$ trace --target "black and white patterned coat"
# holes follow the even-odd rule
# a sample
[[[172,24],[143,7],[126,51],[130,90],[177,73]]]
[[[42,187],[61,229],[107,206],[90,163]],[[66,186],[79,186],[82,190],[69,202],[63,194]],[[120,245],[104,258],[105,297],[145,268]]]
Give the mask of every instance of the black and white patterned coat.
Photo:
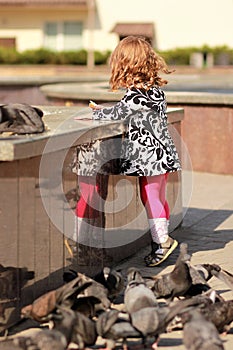
[[[128,89],[122,99],[112,107],[107,107],[93,112],[93,119],[100,120],[125,120],[127,127],[127,131],[120,145],[120,154],[119,173],[124,175],[145,176],[152,176],[176,171],[181,169],[179,158],[175,145],[168,130],[166,110],[167,106],[164,92],[158,87],[154,86],[147,91],[135,88]],[[112,148],[112,157],[118,157],[114,155],[114,149],[119,151],[119,139],[115,142],[115,147],[108,142],[106,144],[93,142],[92,147],[89,144],[89,151],[86,146],[79,150],[76,165],[76,172],[81,175],[92,175],[100,169],[100,164],[105,163],[104,158],[106,158],[106,164],[110,157],[109,153]],[[105,169],[104,173],[108,172]]]

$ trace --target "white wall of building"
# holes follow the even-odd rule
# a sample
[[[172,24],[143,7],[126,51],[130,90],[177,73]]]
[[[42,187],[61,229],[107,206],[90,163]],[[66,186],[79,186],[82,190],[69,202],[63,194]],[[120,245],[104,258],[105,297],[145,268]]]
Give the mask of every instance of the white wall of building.
[[[60,22],[65,21],[79,21],[83,22],[84,26],[83,35],[83,47],[87,46],[87,40],[88,35],[87,24],[87,11],[67,10],[63,9],[61,10],[57,9],[51,10],[46,9],[42,10],[34,9],[18,9],[0,9],[0,37],[15,37],[17,44],[17,50],[22,51],[29,49],[35,49],[43,47],[44,41],[44,23],[50,21]]]

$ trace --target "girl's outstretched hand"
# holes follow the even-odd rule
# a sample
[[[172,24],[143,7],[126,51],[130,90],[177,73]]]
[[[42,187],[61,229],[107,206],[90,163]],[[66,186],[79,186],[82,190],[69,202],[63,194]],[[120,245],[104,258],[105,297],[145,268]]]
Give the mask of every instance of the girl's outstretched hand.
[[[103,108],[103,106],[101,105],[96,104],[96,103],[91,100],[90,99],[89,106],[89,107],[93,109],[94,110],[98,110]]]

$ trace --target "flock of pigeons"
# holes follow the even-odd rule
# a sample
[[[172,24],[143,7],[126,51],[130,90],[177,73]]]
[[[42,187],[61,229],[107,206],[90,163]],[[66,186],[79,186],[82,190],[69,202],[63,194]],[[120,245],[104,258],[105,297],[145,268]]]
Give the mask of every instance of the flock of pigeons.
[[[0,349],[50,350],[83,349],[92,346],[96,346],[98,337],[105,341],[106,349],[113,349],[119,345],[125,350],[129,347],[129,340],[136,339],[140,349],[147,348],[157,349],[159,343],[160,335],[176,329],[182,329],[184,347],[191,350],[217,350],[224,349],[224,343],[220,335],[229,331],[233,316],[233,300],[224,300],[220,293],[210,287],[208,281],[214,277],[223,281],[233,291],[233,275],[216,264],[208,264],[192,265],[187,244],[181,242],[179,255],[171,272],[159,275],[143,276],[138,268],[131,267],[124,278],[122,272],[106,267],[102,271],[92,278],[73,270],[65,271],[63,277],[64,283],[60,288],[48,292],[36,299],[33,303],[22,308],[21,313],[23,318],[31,318],[41,324],[40,330],[29,336],[16,335],[8,337],[0,342]],[[122,303],[117,304],[117,300],[121,299]]]

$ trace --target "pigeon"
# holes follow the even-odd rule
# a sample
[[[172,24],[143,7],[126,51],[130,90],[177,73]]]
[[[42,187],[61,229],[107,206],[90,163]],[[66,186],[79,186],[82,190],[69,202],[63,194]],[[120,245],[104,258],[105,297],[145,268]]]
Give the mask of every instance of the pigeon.
[[[203,264],[202,266],[207,270],[208,270],[211,277],[210,278],[213,276],[217,278],[226,284],[232,291],[233,289],[233,276],[229,271],[222,269],[219,265],[215,264]]]
[[[139,310],[135,312],[131,313],[131,322],[134,328],[141,332],[145,340],[148,337],[154,337],[155,339],[154,344],[153,342],[152,348],[156,349],[158,345],[159,339],[160,334],[165,333],[169,324],[174,318],[177,315],[183,310],[191,306],[198,304],[196,300],[189,299],[185,299],[174,302],[172,306],[163,306],[147,307]]]
[[[139,270],[133,267],[130,267],[127,272],[127,285],[124,294],[124,302],[126,311],[130,314],[145,307],[157,306],[157,300],[154,294],[150,288],[146,284]]]
[[[77,272],[75,270],[71,269],[67,270],[69,271],[64,271],[63,274],[63,280],[66,284],[67,283],[75,279],[76,277],[77,279]]]
[[[223,300],[220,298],[215,290],[208,290],[208,291],[191,297],[187,299],[182,299],[185,300],[191,300],[190,306],[195,306],[197,310],[198,310],[202,313],[204,313],[204,311],[209,309],[210,305],[212,305],[218,302]],[[175,329],[183,329],[182,318],[178,313],[175,318],[170,322],[168,327],[167,328],[168,331],[171,331]],[[170,303],[169,306],[172,306],[172,303]]]
[[[66,307],[57,306],[56,312],[49,315],[48,318],[52,320],[52,330],[59,331],[66,335],[67,340],[69,345],[70,342],[77,344],[79,349],[85,349],[89,345],[94,345],[96,341],[97,337],[96,327],[95,326],[95,322],[88,317],[79,312],[73,310]],[[70,315],[70,319],[72,316],[72,323],[69,330],[69,339],[67,336],[66,324],[68,323],[67,320],[68,319],[67,315]]]
[[[206,305],[200,308],[200,311],[208,321],[210,321],[215,325],[217,329],[220,334],[225,334],[230,330],[231,326],[230,326],[233,320],[233,300],[227,300],[225,301],[219,301],[215,303],[209,304],[211,305]]]
[[[95,308],[96,312],[102,310],[102,311],[106,310],[111,307],[111,302],[108,297],[108,290],[100,283],[91,278],[86,276],[86,275],[79,272],[77,274],[79,279],[84,283],[90,283],[90,286],[84,290],[82,294],[79,295],[79,297],[85,296],[86,297],[94,297],[100,300],[100,304],[95,304]]]
[[[108,296],[111,301],[114,301],[116,297],[120,294],[124,287],[124,279],[122,275],[119,271],[112,269],[109,267],[104,267],[100,272],[93,277],[94,280],[102,284],[107,288],[108,292]]]
[[[26,348],[26,344],[18,344],[16,340],[7,338],[0,341],[0,349],[3,350],[29,350],[27,347]],[[29,346],[31,345],[31,341],[29,337]],[[33,346],[30,350],[31,350],[32,349],[34,350],[35,348],[35,346]]]
[[[84,350],[87,346],[91,346],[94,345],[97,339],[96,323],[93,320],[79,312],[75,312],[76,316],[72,334],[71,341],[78,345],[78,349]]]
[[[7,301],[10,299],[14,299],[15,297],[19,297],[19,295],[18,294],[22,287],[26,284],[28,280],[32,280],[34,277],[34,271],[30,271],[25,267],[19,268],[11,266],[4,266],[0,264],[0,290],[1,300],[5,299]]]
[[[13,340],[13,344],[24,350],[29,350],[33,349],[38,350],[66,350],[71,340],[76,319],[75,313],[70,309],[61,307],[57,305],[57,313],[53,313],[49,314],[49,319],[53,321],[56,325],[54,329],[43,329],[38,332],[34,333],[30,336],[16,336]],[[13,346],[12,350],[15,348]]]
[[[215,326],[213,323],[205,319],[205,318],[197,309],[193,309],[189,311],[187,311],[182,315],[183,329],[183,342],[187,350],[224,350],[223,343]]]
[[[67,347],[67,342],[64,335],[61,332],[54,330],[45,329],[37,334],[36,336],[27,338],[25,337],[21,337],[15,338],[13,342],[17,345],[23,349],[29,350],[33,349],[38,350],[65,350]]]
[[[201,265],[192,265],[190,261],[187,261],[186,263],[189,269],[189,271],[192,281],[192,283],[188,290],[185,292],[183,296],[187,298],[188,297],[190,297],[202,294],[207,292],[211,290],[210,286],[207,282],[211,277],[208,271]]]
[[[76,311],[90,318],[93,318],[97,313],[98,305],[101,304],[101,300],[92,295],[88,296],[79,295],[74,302],[74,303],[72,306],[72,310]]]
[[[170,273],[167,273],[160,276],[153,276],[147,277],[147,284],[151,289],[155,295],[157,299],[160,298],[164,298],[168,301],[172,301],[175,297],[179,298],[179,297],[184,295],[192,285],[192,280],[187,262],[190,261],[190,256],[187,252],[188,247],[186,243],[180,243],[180,253],[173,269]]]
[[[108,309],[110,307],[111,303],[111,302],[108,296],[108,289],[102,284],[96,281],[92,278],[87,276],[86,275],[75,271],[71,269],[70,270],[63,273],[63,280],[68,282],[66,283],[70,283],[72,280],[79,278],[80,279],[80,283],[90,283],[89,287],[85,289],[86,290],[77,297],[86,297],[86,300],[82,300],[84,301],[82,302],[87,304],[87,308],[89,308],[92,303],[93,308],[94,306],[95,311],[104,310]],[[76,311],[81,311],[78,307]],[[80,302],[76,303],[80,306]],[[83,303],[82,308],[85,307]],[[99,300],[100,302],[97,301]]]
[[[120,272],[110,268],[106,266],[99,272],[95,275],[94,274],[93,280],[101,284],[107,289],[108,293],[108,298],[112,301],[118,296],[123,289],[124,287],[124,280],[122,275]],[[79,273],[72,269],[68,269],[70,270],[64,272],[63,274],[63,278],[64,282],[69,282],[75,278],[76,278],[78,274]]]
[[[213,289],[210,286],[207,282],[214,276],[223,282],[229,287],[233,290],[233,275],[229,272],[225,270],[222,269],[219,265],[215,264],[200,264],[194,265],[192,266],[190,262],[187,262],[188,267],[189,265],[190,274],[192,278],[192,284],[187,292],[185,293],[184,297],[189,297],[210,291]],[[218,299],[223,301],[223,297],[222,299],[218,294]]]
[[[117,341],[122,340],[123,344],[123,348],[126,350],[127,348],[127,338],[137,338],[142,339],[142,334],[133,327],[130,321],[130,317],[128,313],[121,312],[115,309],[110,310],[106,311],[99,316],[96,322],[96,327],[98,335],[105,339],[107,345],[107,349],[114,349]]]
[[[76,279],[54,290],[47,292],[39,297],[32,302],[34,303],[22,307],[21,312],[21,318],[31,318],[39,322],[45,322],[48,315],[56,309],[57,305],[61,305],[69,307],[73,307],[72,306],[78,294],[82,292],[85,289],[89,287],[91,283],[89,282],[80,283],[80,279],[77,277]]]

